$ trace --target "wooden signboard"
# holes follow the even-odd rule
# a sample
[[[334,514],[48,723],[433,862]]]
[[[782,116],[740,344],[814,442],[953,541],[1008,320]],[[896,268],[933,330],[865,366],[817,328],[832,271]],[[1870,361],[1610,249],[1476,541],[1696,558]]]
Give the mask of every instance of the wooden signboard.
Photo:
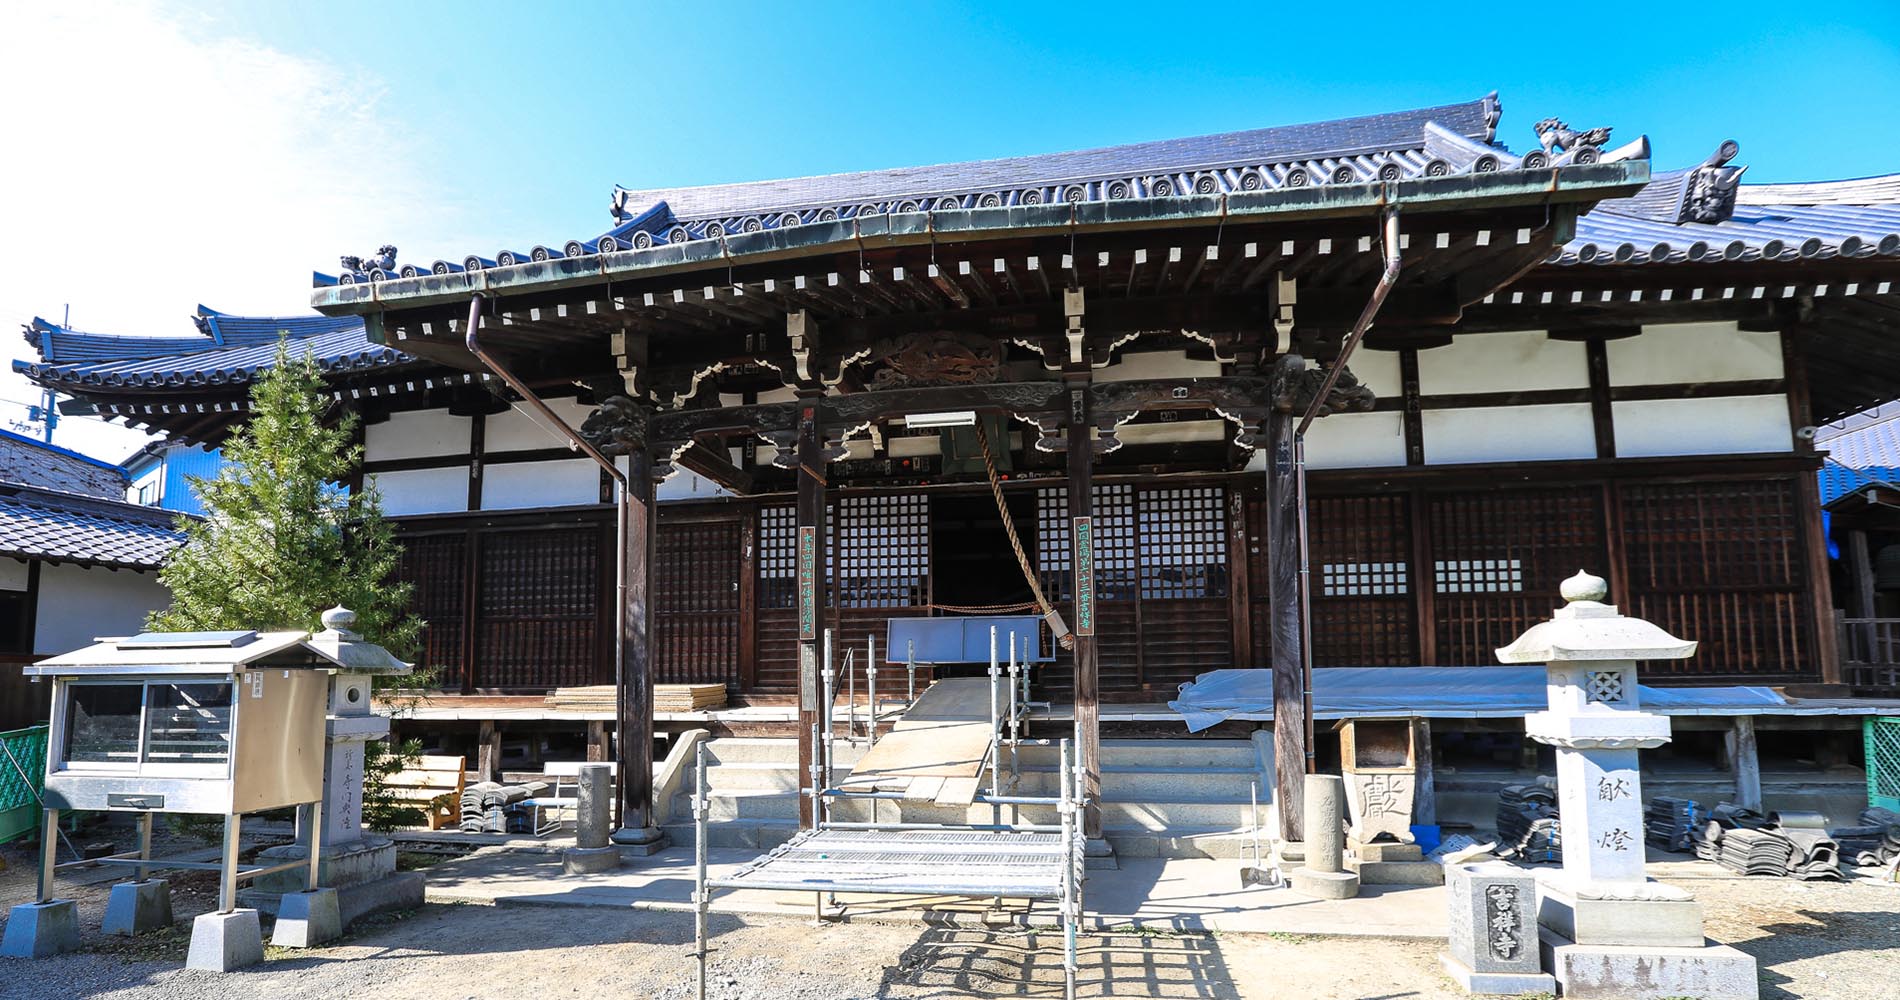
[[[816,526],[799,526],[798,531],[797,568],[799,636],[800,640],[815,640],[817,636],[816,543]]]
[[[1092,518],[1087,516],[1073,518],[1072,535],[1074,548],[1073,559],[1075,578],[1075,634],[1079,636],[1091,636],[1095,635],[1094,616]]]

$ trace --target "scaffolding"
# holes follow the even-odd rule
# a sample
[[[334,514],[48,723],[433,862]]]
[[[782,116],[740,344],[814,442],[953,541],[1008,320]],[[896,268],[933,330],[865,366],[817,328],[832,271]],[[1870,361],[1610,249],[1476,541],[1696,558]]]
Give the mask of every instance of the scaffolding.
[[[843,893],[950,896],[1054,902],[1063,940],[1064,996],[1075,1000],[1077,930],[1083,913],[1086,839],[1081,824],[1086,788],[1070,740],[1058,740],[1060,793],[1055,797],[1014,794],[1020,778],[1016,750],[1022,745],[1051,745],[1052,741],[1024,739],[1022,731],[1027,699],[1019,696],[1018,683],[1027,681],[1012,644],[1007,683],[998,656],[995,628],[991,628],[989,745],[981,767],[989,772],[989,791],[976,791],[972,804],[991,808],[991,822],[953,824],[876,821],[876,802],[905,799],[903,792],[830,788],[833,727],[830,634],[825,635],[822,731],[814,731],[814,761],[805,793],[813,799],[814,826],[729,874],[712,876],[707,865],[706,745],[699,746],[695,772],[695,936],[699,1000],[705,999],[708,954],[707,919],[713,890],[811,891],[821,917],[825,899]],[[871,821],[843,821],[832,818],[833,803],[866,799],[873,810]],[[1021,807],[1053,807],[1058,823],[1021,823]],[[1009,793],[1003,788],[1004,750],[1008,749]]]

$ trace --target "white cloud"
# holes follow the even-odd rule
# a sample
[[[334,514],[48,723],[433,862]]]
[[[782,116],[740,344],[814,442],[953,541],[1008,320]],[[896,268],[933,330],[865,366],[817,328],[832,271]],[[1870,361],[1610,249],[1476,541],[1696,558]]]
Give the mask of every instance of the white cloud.
[[[425,140],[382,105],[378,80],[225,33],[213,22],[146,4],[100,6],[64,3],[7,5],[0,25],[0,130],[7,152],[0,160],[0,333],[14,358],[32,356],[16,328],[35,314],[57,320],[68,303],[74,326],[88,330],[173,336],[189,334],[195,304],[257,315],[307,312],[311,268],[332,269],[341,252],[367,253],[393,233],[422,232],[445,237],[459,230],[463,212],[424,181],[439,174]],[[116,460],[143,441],[142,436],[92,420],[70,420],[60,425],[57,443]],[[0,399],[37,399],[37,392],[9,368],[0,382]],[[21,415],[18,406],[0,406],[0,427]]]

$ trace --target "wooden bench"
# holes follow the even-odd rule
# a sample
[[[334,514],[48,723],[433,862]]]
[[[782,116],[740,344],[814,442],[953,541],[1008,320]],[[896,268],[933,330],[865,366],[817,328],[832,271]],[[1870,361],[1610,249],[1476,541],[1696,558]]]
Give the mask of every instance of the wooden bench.
[[[437,830],[460,823],[461,800],[466,780],[465,758],[458,756],[421,756],[415,766],[392,775],[386,780],[386,787],[396,800],[423,813],[428,830]]]

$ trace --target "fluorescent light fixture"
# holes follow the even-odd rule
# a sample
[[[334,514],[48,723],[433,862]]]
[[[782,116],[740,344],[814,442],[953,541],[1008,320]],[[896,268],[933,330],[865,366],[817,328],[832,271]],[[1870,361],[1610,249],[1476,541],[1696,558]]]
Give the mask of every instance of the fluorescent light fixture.
[[[965,410],[905,415],[904,421],[907,428],[939,428],[963,426],[973,426],[976,422],[976,415],[974,410]]]

